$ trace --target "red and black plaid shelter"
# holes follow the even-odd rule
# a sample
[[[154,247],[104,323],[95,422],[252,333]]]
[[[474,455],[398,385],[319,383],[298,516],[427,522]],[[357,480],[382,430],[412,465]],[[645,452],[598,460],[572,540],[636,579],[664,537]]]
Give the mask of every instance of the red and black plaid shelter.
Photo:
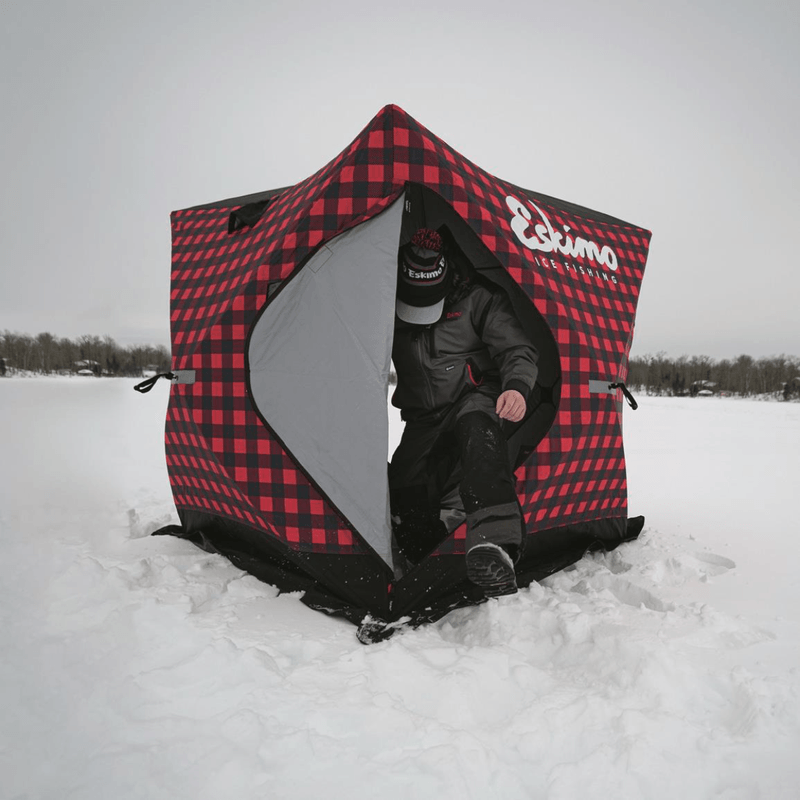
[[[396,106],[388,106],[328,165],[296,185],[174,212],[171,305],[173,379],[166,423],[166,452],[169,475],[181,526],[170,530],[228,558],[256,576],[286,591],[302,591],[306,604],[359,622],[363,619],[431,621],[457,606],[481,601],[482,593],[465,579],[463,525],[416,567],[402,575],[392,562],[387,496],[387,410],[397,250],[420,225],[446,230],[451,241],[481,274],[505,288],[540,352],[540,374],[527,417],[514,434],[517,488],[527,527],[526,550],[518,569],[521,586],[566,566],[594,547],[610,548],[638,534],[643,519],[629,520],[622,434],[622,391],[650,232],[610,216],[522,188],[487,173],[448,146]]]

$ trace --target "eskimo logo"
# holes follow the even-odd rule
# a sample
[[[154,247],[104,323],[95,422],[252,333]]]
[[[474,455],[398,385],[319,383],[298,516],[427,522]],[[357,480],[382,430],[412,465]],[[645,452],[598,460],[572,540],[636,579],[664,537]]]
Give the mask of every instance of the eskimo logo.
[[[429,271],[417,271],[412,269],[404,264],[403,267],[405,275],[407,276],[409,280],[419,280],[431,282],[437,282],[443,275],[445,264],[444,259],[441,259],[436,269]]]
[[[601,248],[595,242],[576,236],[571,236],[569,226],[563,226],[564,233],[555,230],[546,214],[530,200],[530,205],[538,215],[541,221],[533,224],[533,233],[527,232],[533,221],[532,212],[517,198],[509,195],[505,198],[507,206],[514,215],[511,221],[511,229],[523,245],[530,249],[547,253],[552,252],[560,253],[568,257],[585,258],[598,263],[613,271],[618,269],[617,257],[613,249],[606,245]]]

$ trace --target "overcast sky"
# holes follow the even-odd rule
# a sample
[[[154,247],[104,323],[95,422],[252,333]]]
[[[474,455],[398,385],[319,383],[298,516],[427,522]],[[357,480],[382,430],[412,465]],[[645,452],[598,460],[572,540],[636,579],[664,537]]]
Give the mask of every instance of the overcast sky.
[[[633,352],[713,356],[800,354],[798,223],[800,219],[800,3],[780,0],[634,0],[402,2],[217,0],[0,0],[0,253],[0,330],[74,337],[84,334],[110,335],[123,344],[169,344],[170,214],[171,210],[298,182],[330,161],[386,103],[396,103],[462,154],[501,179],[612,214],[654,232],[641,298]]]

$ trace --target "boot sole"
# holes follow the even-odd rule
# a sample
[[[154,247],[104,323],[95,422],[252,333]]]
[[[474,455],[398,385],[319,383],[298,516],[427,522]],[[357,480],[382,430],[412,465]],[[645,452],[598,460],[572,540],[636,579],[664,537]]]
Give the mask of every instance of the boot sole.
[[[497,597],[513,594],[517,592],[516,576],[512,565],[508,564],[508,557],[497,548],[477,545],[466,554],[466,566],[468,579],[481,588],[487,597]]]

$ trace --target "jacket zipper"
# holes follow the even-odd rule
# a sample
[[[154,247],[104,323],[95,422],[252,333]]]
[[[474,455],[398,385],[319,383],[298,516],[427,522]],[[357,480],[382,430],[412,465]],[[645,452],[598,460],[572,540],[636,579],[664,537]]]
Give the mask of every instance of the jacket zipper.
[[[469,379],[474,386],[477,387],[481,386],[484,379],[482,375],[480,380],[476,380],[473,370],[472,364],[467,360],[467,370]]]
[[[423,378],[424,378],[429,407],[433,407],[434,403],[434,396],[430,378],[430,372],[432,363],[426,362],[425,355],[425,340],[428,340],[429,346],[428,345],[429,355],[432,351],[430,349],[430,328],[428,327],[415,333],[414,339],[418,352],[418,361],[422,369]]]

